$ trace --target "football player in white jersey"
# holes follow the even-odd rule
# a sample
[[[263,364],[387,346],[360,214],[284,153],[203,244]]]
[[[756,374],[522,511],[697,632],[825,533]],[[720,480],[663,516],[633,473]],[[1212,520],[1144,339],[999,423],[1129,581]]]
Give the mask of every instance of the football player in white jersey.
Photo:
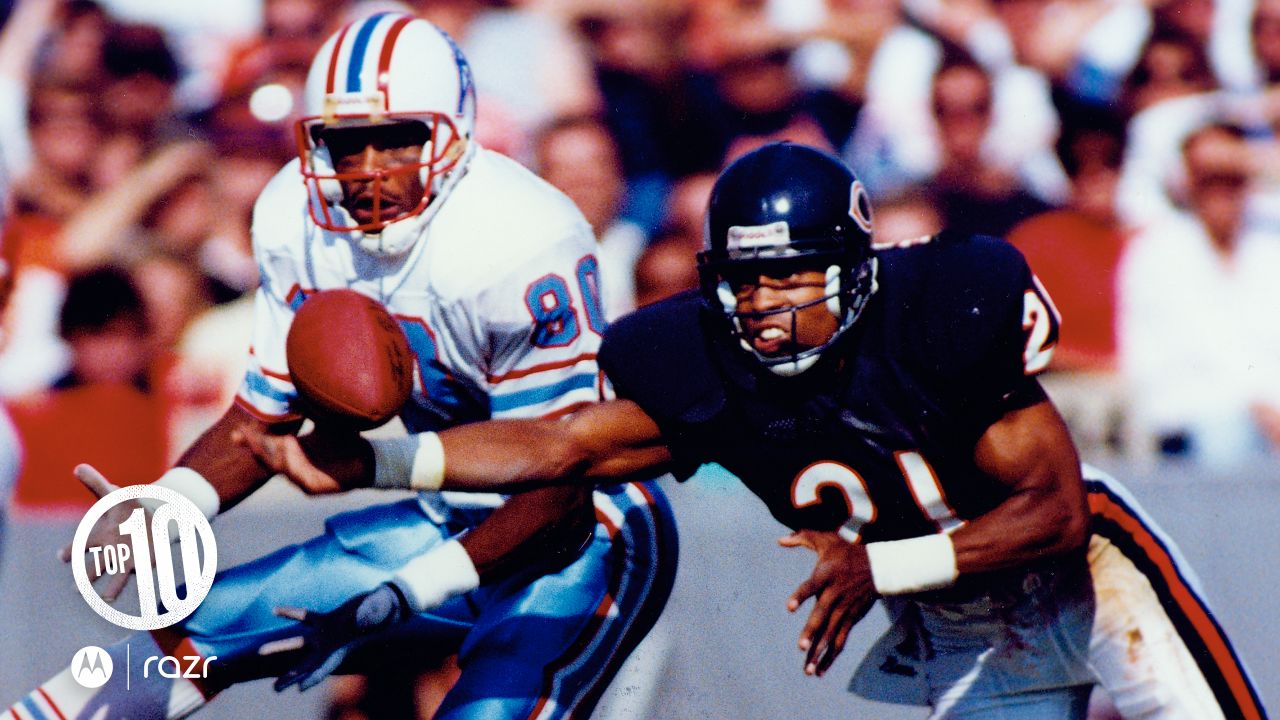
[[[382,302],[403,326],[418,361],[414,392],[399,416],[411,433],[483,419],[555,417],[600,399],[606,391],[595,361],[603,326],[592,230],[567,198],[513,161],[478,146],[471,137],[475,112],[470,70],[455,44],[434,25],[407,15],[383,13],[350,23],[327,41],[312,64],[305,91],[307,115],[297,125],[299,156],[268,183],[255,208],[253,236],[261,272],[249,369],[233,406],[155,483],[186,495],[211,519],[260,487],[271,475],[232,435],[245,426],[272,433],[294,433],[300,424],[283,348],[293,312],[309,293],[330,288],[351,288]],[[379,662],[431,661],[456,653],[461,673],[436,718],[586,718],[618,667],[660,614],[674,580],[676,539],[669,507],[652,484],[633,484],[601,492],[564,488],[482,498],[430,494],[333,516],[323,535],[221,573],[196,613],[174,627],[133,636],[110,648],[115,666],[155,654],[195,654],[212,659],[207,679],[146,677],[139,666],[127,693],[123,671],[96,691],[80,688],[66,670],[11,707],[3,717],[175,718],[190,714],[231,683],[294,671],[276,683],[312,685],[330,672],[377,672]],[[376,623],[409,617],[390,634],[371,632],[365,644],[329,667],[297,672],[304,648],[262,655],[258,649],[293,633],[294,620],[272,614],[277,605],[333,610],[349,597],[377,589],[389,600]],[[115,541],[109,527],[134,509],[122,504],[101,523],[89,545]],[[77,473],[100,496],[113,487],[90,467]],[[408,477],[383,477],[386,485],[409,487]],[[115,581],[105,594],[115,596],[124,584]],[[390,442],[388,453],[407,451]]]

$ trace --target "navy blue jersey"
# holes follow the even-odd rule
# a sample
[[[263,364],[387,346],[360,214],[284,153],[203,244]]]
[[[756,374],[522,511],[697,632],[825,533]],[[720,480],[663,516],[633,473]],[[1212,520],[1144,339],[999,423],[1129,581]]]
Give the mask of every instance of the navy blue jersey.
[[[724,318],[707,311],[698,294],[684,294],[643,309],[617,322],[608,330],[598,359],[620,397],[637,402],[658,424],[675,460],[677,476],[688,477],[701,463],[718,462],[744,482],[783,524],[795,529],[839,530],[847,539],[892,540],[946,530],[988,511],[1007,497],[1008,490],[974,466],[974,446],[987,428],[1009,410],[1039,402],[1044,396],[1034,375],[1045,366],[1059,330],[1056,312],[1019,252],[999,239],[943,235],[877,251],[879,289],[854,327],[815,367],[792,379],[770,374],[739,348]]]

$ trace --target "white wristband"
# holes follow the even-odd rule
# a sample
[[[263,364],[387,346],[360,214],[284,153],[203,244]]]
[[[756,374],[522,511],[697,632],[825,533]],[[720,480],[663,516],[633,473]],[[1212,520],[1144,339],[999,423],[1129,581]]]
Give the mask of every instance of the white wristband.
[[[191,500],[207,519],[212,519],[220,511],[220,500],[217,490],[199,473],[191,468],[178,466],[169,470],[152,484],[170,489]]]
[[[476,589],[480,583],[479,575],[467,552],[457,540],[448,540],[405,564],[396,573],[393,580],[405,593],[407,599],[415,611],[422,611],[434,608],[450,598]]]
[[[958,577],[957,561],[953,543],[949,535],[941,533],[901,540],[866,544],[874,585],[881,595],[899,595],[941,588],[951,585]]]
[[[443,446],[437,434],[432,432],[370,440],[374,458],[374,488],[390,489],[438,490],[443,483],[445,475],[445,460]]]

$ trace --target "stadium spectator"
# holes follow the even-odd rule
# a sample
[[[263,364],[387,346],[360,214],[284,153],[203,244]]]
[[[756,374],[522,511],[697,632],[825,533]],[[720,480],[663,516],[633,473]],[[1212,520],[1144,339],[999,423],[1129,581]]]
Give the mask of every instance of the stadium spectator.
[[[76,447],[79,455],[114,468],[125,485],[150,481],[166,464],[164,403],[153,390],[150,373],[154,356],[149,323],[139,289],[125,271],[113,268],[98,268],[71,279],[60,315],[60,333],[71,349],[71,368],[46,392],[24,397],[11,404],[13,419],[24,449],[24,463],[14,498],[19,509],[81,513],[93,503],[71,473],[78,460],[67,455],[66,447]]]
[[[926,184],[925,191],[931,196],[942,217],[943,225],[964,233],[979,233],[1002,236],[1019,221],[1048,209],[1049,205],[1032,193],[1027,185],[1012,171],[995,162],[987,151],[992,127],[993,85],[989,76],[975,60],[960,52],[944,59],[935,79],[932,94],[932,112],[937,125],[941,151],[938,170]]]
[[[1127,81],[1123,96],[1125,105],[1130,114],[1136,114],[1164,100],[1205,92],[1213,88],[1215,83],[1204,49],[1194,37],[1174,30],[1166,30],[1155,33],[1142,52],[1138,62]]]
[[[702,242],[698,237],[679,233],[660,235],[642,252],[635,265],[633,276],[635,291],[635,307],[643,307],[698,286],[696,267],[692,260],[702,248]]]
[[[1120,270],[1120,357],[1122,368],[1134,394],[1134,412],[1142,430],[1155,439],[1163,453],[1185,455],[1219,466],[1231,466],[1259,453],[1268,435],[1273,445],[1280,440],[1273,420],[1280,405],[1280,328],[1274,321],[1280,302],[1275,270],[1280,266],[1280,235],[1244,225],[1245,199],[1252,172],[1249,149],[1239,128],[1215,124],[1192,134],[1183,151],[1188,173],[1186,209],[1140,231],[1124,254]]]
[[[599,241],[600,282],[605,315],[611,320],[635,308],[634,288],[631,278],[636,261],[649,239],[642,228],[620,214],[625,202],[625,185],[617,148],[606,126],[593,116],[575,116],[551,121],[535,139],[536,168],[541,176],[570,197],[593,228]]]
[[[1017,224],[1008,235],[1008,240],[1020,249],[1055,301],[1062,315],[1066,319],[1051,367],[1056,370],[1082,370],[1109,371],[1115,369],[1116,274],[1126,235],[1115,211],[1115,194],[1124,148],[1124,120],[1112,113],[1064,120],[1064,132],[1057,145],[1060,158],[1071,182],[1071,194],[1066,207],[1037,215]]]
[[[634,270],[635,300],[636,307],[642,307],[685,290],[696,288],[698,284],[693,258],[702,248],[705,210],[715,179],[714,173],[700,173],[687,176],[675,183],[669,196],[661,232],[644,251],[636,262]]]
[[[486,145],[527,163],[531,161],[532,139],[543,125],[558,117],[597,113],[602,105],[586,51],[568,26],[567,19],[541,8],[496,0],[419,0],[411,3],[419,15],[437,24],[455,39],[471,63],[477,95],[477,138]]]
[[[904,2],[902,21],[884,37],[871,60],[866,83],[866,102],[844,156],[857,169],[874,197],[887,198],[935,175],[942,161],[941,139],[931,111],[934,82],[940,70],[950,58],[968,55],[989,75],[991,85],[990,130],[983,151],[991,161],[1020,175],[1038,197],[1054,203],[1065,196],[1065,179],[1051,152],[1058,125],[1048,79],[1016,55],[1010,33],[989,1],[977,0],[970,2]]]
[[[157,27],[141,24],[116,24],[109,29],[102,50],[103,65],[106,72],[106,84],[102,91],[102,109],[112,132],[132,134],[148,146],[168,138],[183,134],[185,130],[177,120],[174,103],[174,92],[183,70],[162,31]]]
[[[672,47],[672,39],[681,37],[690,12],[682,3],[668,0],[647,0],[624,4],[603,0],[580,0],[571,4],[571,17],[590,54],[603,103],[602,117],[616,141],[628,188],[626,214],[651,233],[659,225],[664,196],[672,179],[695,169],[703,149],[695,147],[684,127],[690,120],[688,113],[692,103],[689,75],[684,66],[680,43]]]

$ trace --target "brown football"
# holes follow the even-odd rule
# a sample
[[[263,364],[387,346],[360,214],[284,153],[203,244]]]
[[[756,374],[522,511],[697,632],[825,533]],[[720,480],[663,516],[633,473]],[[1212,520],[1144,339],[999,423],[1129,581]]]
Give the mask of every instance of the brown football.
[[[306,299],[296,312],[286,339],[287,362],[292,381],[299,393],[302,413],[318,422],[341,423],[360,430],[377,427],[396,415],[409,398],[413,387],[414,361],[406,336],[398,323],[379,302],[352,290],[338,289],[317,292]]]

